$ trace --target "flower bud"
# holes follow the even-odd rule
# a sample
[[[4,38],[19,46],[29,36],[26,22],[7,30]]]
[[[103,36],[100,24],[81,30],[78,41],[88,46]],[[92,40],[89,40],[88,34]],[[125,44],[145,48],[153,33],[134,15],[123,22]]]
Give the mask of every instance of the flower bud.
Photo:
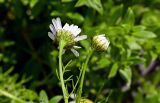
[[[101,35],[94,36],[93,39],[93,48],[94,48],[98,51],[106,51],[110,43],[110,42],[105,36],[105,34],[101,34]]]

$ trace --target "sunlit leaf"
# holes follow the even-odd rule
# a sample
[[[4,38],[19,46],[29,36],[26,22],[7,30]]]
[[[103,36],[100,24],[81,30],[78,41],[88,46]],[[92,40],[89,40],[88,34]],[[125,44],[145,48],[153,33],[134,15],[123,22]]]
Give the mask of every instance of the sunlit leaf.
[[[135,36],[141,38],[155,38],[156,36],[157,35],[152,32],[148,31],[137,31],[136,33],[136,31],[132,33],[134,37]]]
[[[124,22],[126,24],[130,24],[128,25],[133,26],[135,21],[134,13],[133,12],[131,8],[130,7],[125,15]]]
[[[82,15],[78,13],[67,13],[66,15],[70,18],[77,21],[77,22],[81,22],[85,20],[84,19]]]
[[[60,101],[63,97],[64,96],[59,95],[57,96],[52,97],[50,101],[48,102],[51,103],[59,103]]]
[[[45,91],[43,90],[41,90],[39,100],[40,98],[40,101],[44,103],[48,103],[49,101],[48,102],[48,97]]]
[[[125,79],[128,87],[131,85],[132,72],[130,68],[123,68],[125,69],[120,69],[119,71],[121,75],[124,79],[124,81]]]
[[[88,0],[87,6],[88,5],[90,7],[91,7],[96,10],[101,14],[103,14],[103,8],[101,2],[101,0]]]
[[[70,2],[74,0],[72,0],[60,0],[63,2]]]
[[[39,0],[31,0],[30,3],[30,7],[33,8],[38,1]]]
[[[79,7],[85,5],[87,2],[87,0],[78,0],[75,6],[75,7]]]
[[[103,9],[102,5],[101,0],[80,0],[76,3],[75,7],[79,7],[85,5],[94,9],[100,13],[101,14],[103,14]]]
[[[108,78],[110,78],[114,77],[117,73],[117,71],[119,67],[118,68],[118,63],[117,63],[113,64],[113,65],[110,71]]]

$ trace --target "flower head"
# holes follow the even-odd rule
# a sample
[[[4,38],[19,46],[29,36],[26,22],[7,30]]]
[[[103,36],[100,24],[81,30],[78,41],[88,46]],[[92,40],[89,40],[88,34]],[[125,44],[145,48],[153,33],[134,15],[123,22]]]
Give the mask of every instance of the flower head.
[[[80,48],[82,47],[76,46],[75,47],[76,42],[80,41],[87,38],[87,36],[85,35],[77,36],[80,34],[81,30],[81,29],[77,27],[79,26],[72,24],[73,25],[69,25],[67,22],[62,28],[62,26],[60,18],[55,18],[57,19],[52,19],[52,24],[50,24],[50,27],[49,25],[51,32],[48,32],[48,35],[52,40],[57,42],[58,44],[60,41],[61,40],[65,41],[66,45],[65,46],[64,52],[66,49],[70,49],[75,55],[75,56],[79,56],[79,53],[74,49]]]
[[[93,39],[93,46],[96,50],[101,51],[106,51],[110,43],[110,42],[105,36],[105,34],[101,34],[101,35],[94,36]]]

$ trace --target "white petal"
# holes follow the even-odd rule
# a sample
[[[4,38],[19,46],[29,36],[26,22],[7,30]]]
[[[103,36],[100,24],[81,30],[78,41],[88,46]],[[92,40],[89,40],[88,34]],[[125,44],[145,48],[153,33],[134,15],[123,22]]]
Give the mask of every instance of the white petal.
[[[55,39],[55,35],[50,32],[48,32],[48,36],[54,41]]]
[[[82,36],[78,36],[73,40],[77,41],[75,42],[83,40],[87,38],[87,35],[80,35]]]
[[[55,36],[56,32],[56,31],[53,25],[51,23],[49,27],[50,29]]]
[[[57,23],[56,19],[52,19],[52,22],[56,31],[58,30]]]
[[[67,22],[63,27],[63,29],[67,31],[69,28],[69,24]]]
[[[75,101],[71,101],[68,103],[75,103]]]
[[[72,32],[74,27],[73,23],[72,25],[70,25],[69,31]]]
[[[75,99],[76,98],[76,94],[72,93],[70,96],[70,98]]]
[[[79,54],[75,49],[71,49],[71,50],[76,57],[80,56],[79,55]]]
[[[108,40],[104,37],[97,38],[99,39],[97,40],[102,41],[106,42]]]
[[[58,17],[56,20],[57,29],[60,30],[58,29],[62,29],[62,26],[60,18]]]
[[[76,37],[81,31],[81,29],[79,28],[75,31],[74,36]]]
[[[73,31],[73,35],[75,33],[78,28],[79,27],[75,25],[73,28],[72,33]]]
[[[100,37],[105,37],[105,34],[99,34],[101,35],[97,35]]]
[[[73,48],[78,49],[82,47],[79,46],[73,46]]]

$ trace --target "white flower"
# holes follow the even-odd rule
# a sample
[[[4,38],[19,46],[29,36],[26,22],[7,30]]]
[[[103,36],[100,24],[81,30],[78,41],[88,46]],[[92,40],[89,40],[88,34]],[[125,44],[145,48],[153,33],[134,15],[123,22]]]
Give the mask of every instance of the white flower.
[[[74,49],[80,48],[82,47],[76,46],[75,47],[75,43],[79,41],[83,40],[87,38],[87,36],[85,35],[77,36],[80,34],[81,30],[81,29],[77,27],[79,26],[72,24],[73,25],[69,25],[67,22],[62,28],[62,26],[60,18],[55,18],[57,19],[52,19],[52,23],[54,24],[50,24],[50,27],[49,25],[51,32],[48,32],[48,35],[52,40],[57,42],[58,44],[59,42],[59,41],[63,39],[66,43],[64,51],[64,53],[66,49],[70,49],[74,54],[75,56],[79,56],[79,53]]]
[[[94,36],[93,39],[93,46],[96,50],[101,51],[106,51],[110,43],[110,42],[105,36],[105,34],[101,34],[101,35]]]

